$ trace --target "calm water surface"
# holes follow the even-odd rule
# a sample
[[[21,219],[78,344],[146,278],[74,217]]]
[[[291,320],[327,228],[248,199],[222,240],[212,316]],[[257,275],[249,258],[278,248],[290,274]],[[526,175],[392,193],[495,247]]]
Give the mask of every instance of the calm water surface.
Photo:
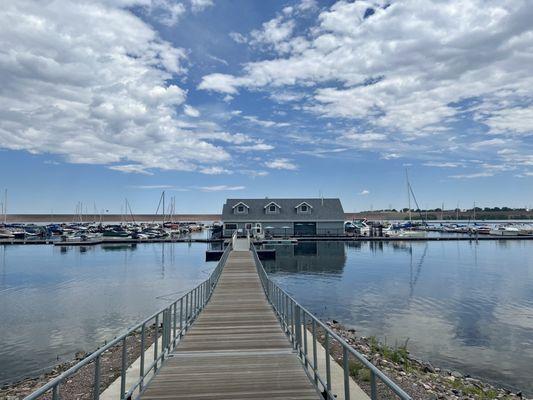
[[[204,263],[206,244],[163,244],[90,246],[86,247],[64,247],[40,245],[22,246],[0,246],[0,383],[14,380],[26,375],[38,374],[40,370],[54,364],[59,360],[70,360],[76,351],[91,351],[128,327],[168,304],[173,300],[208,277],[216,263]]]
[[[322,319],[335,319],[355,328],[363,335],[375,335],[393,345],[409,339],[408,347],[415,356],[432,361],[436,365],[451,368],[533,393],[533,241],[485,241],[479,242],[348,242],[301,243],[296,246],[277,246],[277,261],[265,261],[265,266],[277,282]],[[0,247],[0,383],[35,373],[59,360],[70,359],[77,350],[90,351],[124,329],[165,305],[207,277],[216,264],[204,262],[206,245],[177,243],[103,247],[11,246]]]
[[[459,241],[455,242],[376,242],[340,243],[336,242],[302,243],[295,246],[277,246],[277,260],[263,262],[271,276],[300,302],[323,319],[335,319],[358,330],[361,335],[375,335],[390,344],[403,343],[408,338],[408,347],[415,356],[432,361],[436,365],[454,369],[522,390],[529,395],[533,394],[533,241],[492,241],[474,242]]]

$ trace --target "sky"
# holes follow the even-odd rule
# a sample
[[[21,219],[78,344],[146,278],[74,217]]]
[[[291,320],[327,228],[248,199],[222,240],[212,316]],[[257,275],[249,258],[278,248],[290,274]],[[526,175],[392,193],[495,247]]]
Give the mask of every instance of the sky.
[[[20,0],[4,3],[0,12],[0,189],[7,188],[9,213],[73,213],[80,201],[88,211],[120,212],[126,197],[135,213],[155,212],[162,190],[168,199],[175,196],[176,213],[219,213],[227,197],[340,197],[346,211],[407,207],[406,169],[420,208],[490,206],[533,206],[533,8],[528,0],[434,0],[372,1],[148,0]]]

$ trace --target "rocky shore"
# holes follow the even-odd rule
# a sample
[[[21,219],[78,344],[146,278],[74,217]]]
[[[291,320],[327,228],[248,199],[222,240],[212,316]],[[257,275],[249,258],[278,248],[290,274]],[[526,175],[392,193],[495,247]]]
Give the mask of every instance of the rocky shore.
[[[14,383],[5,385],[0,388],[0,400],[20,400],[87,357],[90,353],[78,352],[73,360],[59,364],[50,371],[37,376],[24,379]],[[94,362],[91,362],[79,370],[72,376],[60,385],[59,395],[62,400],[87,400],[92,399],[93,393],[94,371]],[[121,372],[122,344],[118,344],[102,354],[100,361],[100,393],[119,377]],[[141,340],[140,333],[136,332],[126,338],[127,361],[128,366],[141,355]],[[153,343],[155,328],[152,326],[146,330],[145,345],[145,350]],[[40,398],[48,400],[52,398],[51,391]]]
[[[472,399],[478,400],[499,399],[526,399],[521,392],[515,393],[504,388],[497,387],[491,384],[458,372],[439,368],[428,362],[419,360],[410,355],[406,343],[393,348],[377,341],[375,337],[368,337],[358,336],[354,329],[347,329],[336,321],[327,322],[328,326],[387,375],[415,400],[452,400],[459,399],[463,400]],[[355,360],[350,360],[350,372],[352,377],[366,393],[370,395],[370,371],[360,363]],[[378,398],[396,398],[388,388],[377,379]],[[336,342],[332,340],[331,354],[338,362],[342,364],[342,349]],[[319,336],[319,340],[324,344],[324,335],[322,331]]]
[[[508,400],[527,399],[520,392],[514,393],[508,390],[458,372],[439,368],[426,361],[422,361],[412,357],[407,349],[407,343],[396,347],[391,347],[379,342],[373,337],[358,336],[354,329],[347,329],[336,321],[326,322],[329,327],[392,379],[415,400],[480,400],[499,399]],[[0,387],[0,400],[20,400],[52,379],[70,368],[89,354],[79,352],[74,360],[57,365],[53,370],[34,378],[29,378]],[[60,398],[66,400],[87,400],[92,398],[94,366],[92,361],[60,386]],[[120,376],[122,346],[116,345],[101,357],[101,392]],[[352,377],[365,392],[370,395],[370,371],[355,360],[350,360],[350,373]],[[140,356],[140,335],[136,333],[127,338],[127,357],[129,364]],[[378,399],[398,398],[384,384],[377,380]],[[342,365],[342,349],[338,343],[331,341],[330,353]],[[146,341],[146,349],[152,344],[155,330],[152,326],[147,332]],[[318,338],[324,346],[325,339],[324,332],[319,329]],[[51,399],[50,393],[42,397],[42,399]]]

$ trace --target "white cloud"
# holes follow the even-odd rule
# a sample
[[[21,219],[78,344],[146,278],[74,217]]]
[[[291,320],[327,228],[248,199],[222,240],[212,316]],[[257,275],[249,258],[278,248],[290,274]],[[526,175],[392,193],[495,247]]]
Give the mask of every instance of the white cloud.
[[[174,187],[175,186],[169,185],[133,185],[135,186],[130,186],[131,188],[138,189],[146,190],[163,189],[170,189]]]
[[[281,14],[275,18],[263,24],[261,29],[252,31],[250,35],[252,36],[251,44],[256,45],[261,45],[272,46],[280,51],[279,44],[285,41],[292,36],[293,31],[295,27],[295,21],[291,19],[286,20]]]
[[[195,118],[199,117],[200,115],[200,114],[199,110],[189,105],[185,105],[184,108],[184,113],[188,116]]]
[[[200,190],[206,192],[229,191],[235,191],[244,190],[246,186],[235,186],[221,185],[217,185],[215,186],[207,186],[199,187]]]
[[[150,169],[195,171],[230,159],[229,154],[222,148],[200,138],[194,127],[183,129],[176,108],[184,103],[187,93],[176,84],[167,84],[170,79],[185,73],[186,52],[159,38],[154,29],[128,10],[115,7],[112,1],[75,2],[66,0],[47,2],[21,0],[6,3],[0,16],[0,146],[14,150],[25,150],[32,153],[49,153],[61,155],[69,162],[108,165],[110,169],[131,173],[151,174]],[[121,1],[124,6],[146,6],[148,1]]]
[[[239,151],[245,152],[250,151],[269,151],[274,149],[274,146],[264,143],[255,143],[257,144],[249,145],[237,146],[235,149]]]
[[[204,10],[209,7],[214,6],[214,1],[212,0],[190,0],[191,4],[192,11],[195,12],[199,12]]]
[[[221,167],[217,166],[210,166],[212,167],[201,168],[199,172],[209,175],[210,175],[231,174],[232,172],[231,171]]]
[[[261,177],[269,175],[269,172],[267,171],[255,170],[241,170],[240,172],[246,175],[248,175],[252,177],[253,178],[257,177]]]
[[[296,170],[298,169],[297,165],[293,163],[293,162],[286,158],[278,158],[271,161],[265,162],[265,166],[271,169],[290,170]]]
[[[156,13],[156,19],[163,24],[169,26],[175,26],[186,11],[185,7],[182,3],[178,3],[171,0],[155,0],[152,4],[152,13]]]
[[[281,92],[286,88],[308,92],[302,109],[320,116],[363,123],[369,133],[386,136],[384,140],[373,136],[360,137],[359,143],[366,142],[364,149],[381,153],[388,159],[404,156],[425,157],[428,151],[445,151],[449,153],[476,153],[488,158],[495,156],[497,149],[506,146],[521,149],[521,157],[527,157],[531,146],[527,141],[533,130],[533,77],[530,66],[533,59],[533,8],[524,0],[469,0],[445,3],[435,0],[409,0],[389,3],[377,1],[338,1],[329,8],[320,12],[314,24],[302,33],[297,29],[298,19],[297,6],[285,7],[282,12],[251,34],[254,43],[266,46],[274,52],[274,56],[245,64],[240,75],[212,74],[203,77],[198,88],[237,95],[240,88]],[[452,123],[472,117],[466,114],[471,111],[475,114],[473,119],[490,127],[489,133],[468,133],[451,137]],[[379,144],[388,142],[393,151],[387,151]],[[486,136],[500,135],[501,142]]]
[[[243,35],[241,33],[235,32],[230,32],[229,34],[230,38],[236,42],[237,43],[242,44],[247,43],[248,39]]]
[[[491,129],[491,133],[504,133],[508,132],[512,133],[533,135],[533,107],[514,107],[512,108],[502,109],[494,112],[484,121]]]
[[[441,168],[455,168],[462,167],[465,165],[464,164],[456,162],[442,162],[434,161],[436,162],[431,161],[433,162],[427,162],[422,165],[427,166]]]
[[[472,173],[468,174],[461,174],[449,176],[452,178],[457,179],[471,179],[494,176],[494,173],[485,171],[485,172]]]
[[[266,128],[277,127],[285,127],[290,126],[290,123],[272,121],[270,120],[262,120],[255,116],[243,116],[242,118],[248,121]]]
[[[369,195],[370,193],[370,191],[366,189],[362,190],[359,194],[365,196],[365,195]]]
[[[153,173],[146,170],[146,167],[136,164],[128,164],[124,165],[116,165],[107,167],[110,168],[108,169],[119,171],[125,173],[133,173],[147,175],[153,175]]]

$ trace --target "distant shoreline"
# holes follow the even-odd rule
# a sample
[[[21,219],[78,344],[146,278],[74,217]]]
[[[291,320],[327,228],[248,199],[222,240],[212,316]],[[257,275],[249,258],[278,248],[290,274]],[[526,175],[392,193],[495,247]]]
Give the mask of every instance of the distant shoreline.
[[[66,223],[80,221],[80,216],[75,214],[7,214],[7,223]],[[99,222],[101,218],[103,222],[110,223],[114,222],[119,223],[125,220],[130,223],[133,219],[137,222],[160,222],[164,219],[161,214],[157,215],[151,214],[137,214],[132,217],[131,215],[124,216],[119,214],[106,214],[101,215],[97,214],[86,214],[82,215],[81,220],[85,222]],[[517,210],[509,211],[480,211],[476,213],[476,221],[533,220],[533,211]],[[377,211],[366,211],[354,213],[345,213],[345,220],[359,219],[378,220],[406,220],[409,218],[407,213],[403,212]],[[446,221],[456,221],[458,216],[460,221],[464,222],[473,220],[473,213],[471,210],[457,213],[451,209],[450,211],[438,212],[427,212],[427,221],[438,221],[442,218]],[[221,221],[222,214],[177,214],[172,216],[172,221],[189,222]],[[412,220],[420,220],[426,218],[426,212],[411,211]],[[0,223],[3,223],[3,214],[0,217]],[[169,221],[169,216],[166,216],[166,220]]]

